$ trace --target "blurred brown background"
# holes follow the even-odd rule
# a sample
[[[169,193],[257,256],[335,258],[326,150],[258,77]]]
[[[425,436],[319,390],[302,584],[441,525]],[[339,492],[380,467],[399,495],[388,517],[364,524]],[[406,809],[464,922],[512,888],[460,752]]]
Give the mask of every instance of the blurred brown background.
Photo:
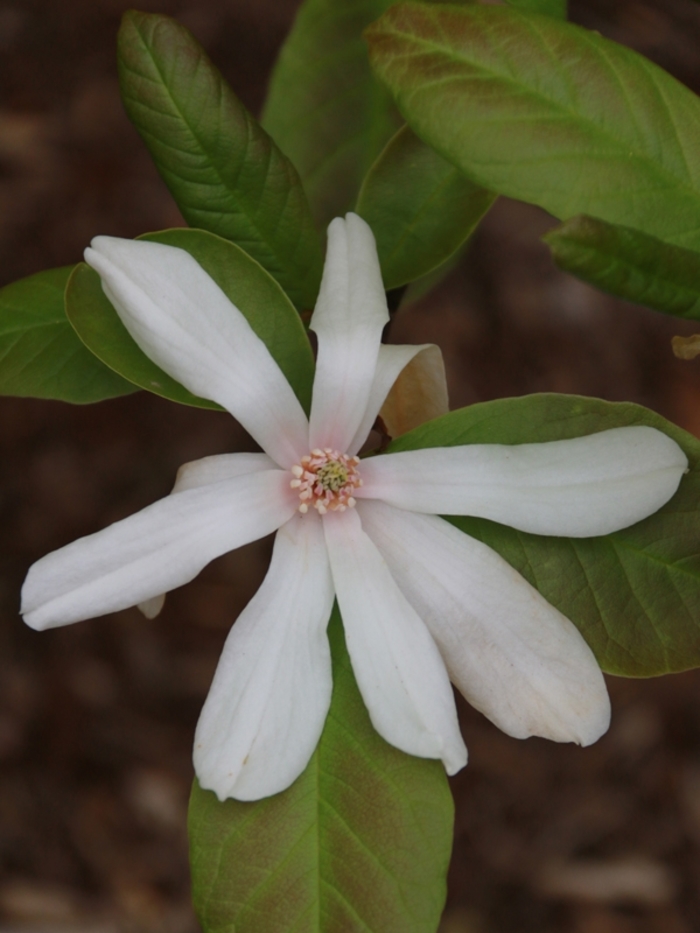
[[[0,933],[195,933],[197,925],[189,906],[185,824],[192,734],[226,631],[265,573],[269,542],[260,542],[219,560],[187,587],[171,595],[161,618],[147,623],[135,610],[39,635],[25,628],[17,615],[19,587],[29,564],[48,551],[124,516],[168,492],[181,462],[250,444],[229,416],[187,409],[142,394],[85,408],[30,400],[0,399]],[[458,809],[450,895],[441,933],[690,933],[700,928],[700,676],[690,673],[647,682],[609,680],[615,714],[609,735],[589,750],[507,738],[464,704],[460,706],[471,763],[454,781]],[[128,236],[183,223],[118,102],[114,40],[126,0],[16,0],[0,3],[0,285],[46,267],[74,262],[95,233]],[[606,297],[554,269],[538,237],[552,222],[537,209],[500,201],[478,234],[465,261],[431,297],[400,314],[393,340],[438,342],[446,355],[453,406],[503,396],[550,389],[641,402],[700,436],[700,364],[673,359],[669,337],[694,328]],[[144,8],[173,14],[195,32],[246,104],[257,113],[274,56],[291,22],[298,0],[161,0]],[[639,49],[700,92],[700,6],[690,0],[583,0],[572,4],[573,19]]]

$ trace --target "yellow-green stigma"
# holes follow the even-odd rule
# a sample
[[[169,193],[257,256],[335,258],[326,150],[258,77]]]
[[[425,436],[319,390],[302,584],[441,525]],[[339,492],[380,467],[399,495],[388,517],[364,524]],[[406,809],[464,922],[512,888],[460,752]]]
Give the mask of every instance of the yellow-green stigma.
[[[322,515],[329,511],[344,511],[355,506],[354,491],[363,484],[357,469],[359,459],[328,448],[312,450],[310,454],[302,458],[301,462],[292,468],[293,478],[290,483],[291,487],[298,491],[300,501],[299,512],[306,513],[311,505]]]
[[[316,473],[317,482],[326,490],[336,493],[347,483],[348,477],[348,470],[340,461],[334,460],[329,460],[318,469]]]

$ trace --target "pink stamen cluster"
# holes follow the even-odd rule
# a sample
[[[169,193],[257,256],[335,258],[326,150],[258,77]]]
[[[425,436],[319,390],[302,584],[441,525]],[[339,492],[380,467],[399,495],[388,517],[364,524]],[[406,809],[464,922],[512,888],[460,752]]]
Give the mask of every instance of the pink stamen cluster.
[[[353,496],[354,490],[363,484],[357,470],[360,460],[355,456],[350,456],[328,448],[316,448],[308,455],[304,456],[299,464],[292,467],[293,478],[290,484],[292,488],[298,490],[300,501],[299,512],[306,513],[311,505],[322,515],[329,511],[344,511],[355,506],[356,502]]]

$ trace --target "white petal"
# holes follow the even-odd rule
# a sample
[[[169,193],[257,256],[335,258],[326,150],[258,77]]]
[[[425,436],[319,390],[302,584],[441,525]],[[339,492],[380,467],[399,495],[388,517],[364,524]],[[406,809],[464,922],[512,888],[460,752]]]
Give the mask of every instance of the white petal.
[[[276,464],[270,457],[261,453],[233,453],[229,454],[214,455],[184,464],[179,468],[172,493],[177,493],[190,489],[200,487],[245,474],[276,469]]]
[[[664,433],[645,426],[615,428],[585,437],[542,443],[515,445],[473,445],[415,450],[368,458],[360,467],[364,485],[355,495],[364,498],[378,498],[401,508],[421,512],[484,517],[530,533],[578,537],[607,534],[633,524],[658,510],[674,495],[688,462],[680,447]]]
[[[445,667],[436,646],[421,619],[402,594],[376,547],[363,530],[357,512],[351,509],[343,513],[327,513],[323,519],[334,584],[343,621],[347,646],[356,680],[374,726],[387,742],[408,753],[421,757],[442,759],[449,774],[453,774],[466,764],[466,750],[460,734],[453,697]]]
[[[276,464],[270,457],[261,453],[235,453],[231,454],[214,455],[184,464],[179,468],[174,486],[171,494],[208,485],[248,473],[276,469]],[[136,605],[148,620],[157,617],[163,609],[166,597],[164,592]]]
[[[27,624],[34,629],[50,628],[115,611],[145,602],[194,578],[206,564],[219,555],[272,532],[293,515],[298,502],[289,487],[288,473],[276,470],[249,474],[169,496],[95,534],[90,535],[44,557],[30,568],[22,590],[22,613]]]
[[[440,649],[451,678],[465,698],[505,732],[520,739],[534,734],[558,741],[573,741],[585,746],[595,741],[608,729],[610,714],[608,694],[598,663],[577,628],[494,551],[439,518],[398,510],[379,502],[358,503],[364,527],[377,546],[403,593],[425,622]]]
[[[242,800],[255,800],[285,790],[304,770],[318,742],[330,703],[332,686],[330,652],[326,632],[334,596],[320,517],[311,514],[292,518],[277,534],[271,565],[262,586],[235,623],[225,645],[196,732],[194,750],[195,769],[202,787],[214,791],[221,800],[230,797]]]
[[[367,224],[355,214],[348,214],[345,219],[337,218],[329,225],[327,253],[319,296],[310,325],[318,338],[318,350],[310,422],[310,447],[328,447],[347,452],[363,421],[373,383],[382,330],[389,318],[373,234]]]
[[[363,419],[351,442],[346,449],[348,453],[355,454],[361,448],[373,426],[377,416],[385,403],[390,392],[403,370],[419,355],[430,358],[430,373],[439,375],[431,382],[438,382],[441,374],[444,391],[437,390],[441,400],[431,399],[441,406],[440,412],[431,409],[430,414],[423,420],[428,420],[447,411],[447,393],[441,352],[436,345],[380,345],[373,382]],[[403,422],[405,418],[394,418],[391,425],[387,425],[392,438],[410,428],[392,430],[395,422]],[[418,425],[412,423],[411,427]]]
[[[135,241],[99,236],[85,252],[85,260],[100,274],[104,290],[133,339],[153,361],[196,395],[216,401],[232,413],[280,466],[290,467],[308,450],[307,419],[297,398],[264,343],[254,332],[245,318],[192,256],[182,249],[148,241]]]
[[[156,618],[160,613],[165,605],[166,593],[161,593],[157,595],[138,603],[137,607],[146,618],[150,620]]]

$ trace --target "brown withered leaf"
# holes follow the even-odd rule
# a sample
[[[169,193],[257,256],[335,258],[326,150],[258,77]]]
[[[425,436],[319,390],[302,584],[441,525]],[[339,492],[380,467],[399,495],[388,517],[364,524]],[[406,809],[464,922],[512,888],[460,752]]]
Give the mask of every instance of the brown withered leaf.
[[[677,358],[685,360],[693,359],[700,354],[700,333],[686,337],[680,336],[674,336],[671,341],[673,353]]]
[[[389,393],[380,412],[381,417],[389,435],[395,438],[424,423],[448,412],[449,405],[444,363],[440,349],[434,345],[429,345],[415,356],[400,374]]]

